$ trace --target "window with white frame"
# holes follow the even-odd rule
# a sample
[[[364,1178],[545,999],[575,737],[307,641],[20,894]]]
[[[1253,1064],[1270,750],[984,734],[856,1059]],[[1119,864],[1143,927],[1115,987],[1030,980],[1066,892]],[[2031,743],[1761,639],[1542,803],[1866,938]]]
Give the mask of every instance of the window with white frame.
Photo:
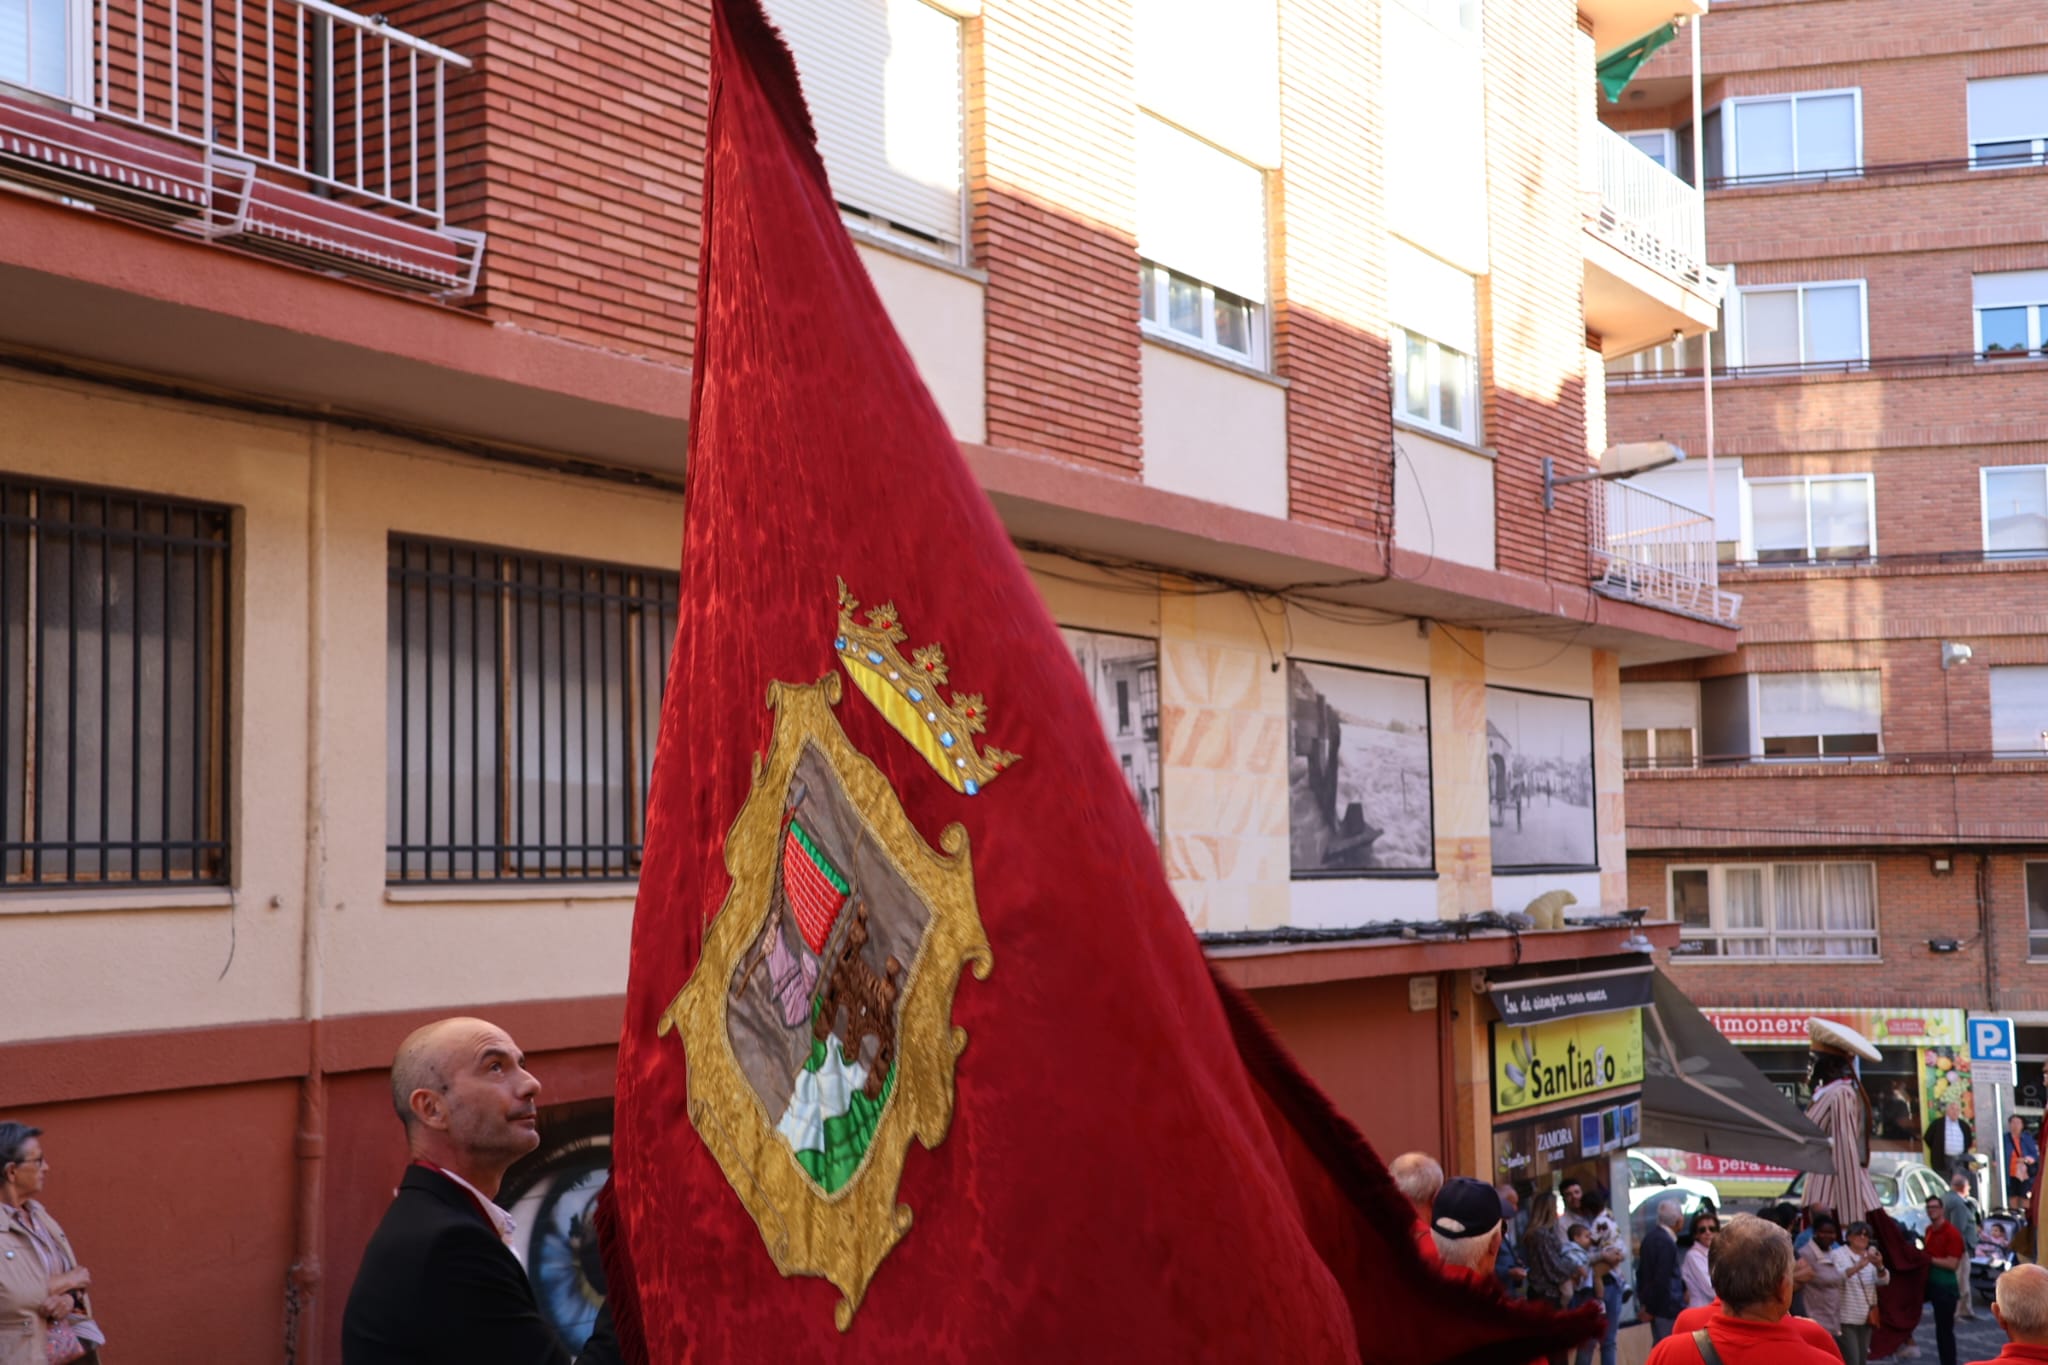
[[[1696,734],[1700,707],[1699,684],[1691,682],[1622,683],[1621,702],[1625,766],[1632,768],[1690,767],[1697,754]]]
[[[1694,957],[1875,959],[1878,955],[1875,865],[1867,862],[1786,862],[1672,867],[1669,871],[1669,912],[1681,924],[1681,955]]]
[[[1399,420],[1473,444],[1479,440],[1476,278],[1398,239],[1390,237],[1388,265],[1391,351],[1394,374],[1394,414]]]
[[[2025,866],[2028,930],[2028,958],[2033,959],[2048,958],[2048,862],[2028,862]]]
[[[2048,553],[2048,467],[2038,466],[1986,467],[1981,472],[1985,551],[1989,554],[2026,555]]]
[[[1743,286],[1734,291],[1739,318],[1740,354],[1737,363],[1745,367],[1797,366],[1851,363],[1868,359],[1864,280],[1800,284]]]
[[[1245,363],[1264,366],[1267,265],[1265,177],[1260,169],[1158,118],[1141,113],[1138,131],[1138,242],[1142,263],[1141,317],[1144,330]]]
[[[1726,179],[1748,181],[1787,179],[1856,169],[1861,166],[1860,90],[1850,89],[1765,97],[1745,97],[1726,100]]]
[[[2042,355],[2044,343],[2044,314],[2048,314],[2048,270],[1989,273],[1972,276],[1976,351],[1987,360]]]
[[[2048,757],[2048,666],[2023,665],[2019,666],[1994,666],[1989,670],[1993,751],[2000,757]]]
[[[1748,480],[1751,550],[1757,563],[1796,563],[1861,559],[1874,556],[1874,478],[1867,473]]]
[[[2048,73],[1968,81],[1967,93],[1968,132],[1973,169],[2042,163],[2048,156]]]
[[[1676,174],[1678,169],[1676,143],[1673,131],[1669,129],[1652,129],[1622,132],[1625,140],[1649,157],[1665,170]]]
[[[57,97],[70,94],[72,27],[79,8],[74,0],[0,0],[0,85],[13,85]]]
[[[1881,680],[1877,669],[1755,675],[1758,730],[1764,757],[1796,758],[1879,754],[1882,721]]]
[[[961,260],[964,240],[964,99],[961,21],[954,12],[921,0],[768,0],[767,8],[803,71],[804,89],[834,197],[851,223],[885,238],[951,260]]]
[[[1695,732],[1692,728],[1670,728],[1623,729],[1625,767],[1636,769],[1668,767],[1692,767],[1696,756]]]

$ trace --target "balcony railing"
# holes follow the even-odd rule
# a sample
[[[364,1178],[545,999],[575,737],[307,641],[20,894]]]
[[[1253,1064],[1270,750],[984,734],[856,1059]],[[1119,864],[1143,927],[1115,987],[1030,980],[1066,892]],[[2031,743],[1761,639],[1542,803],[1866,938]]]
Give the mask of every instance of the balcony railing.
[[[1604,124],[1591,125],[1589,159],[1597,181],[1587,209],[1587,228],[1632,256],[1691,287],[1718,303],[1725,284],[1724,277],[1707,264],[1705,229],[1701,194]]]
[[[1730,626],[1737,623],[1741,597],[1721,589],[1714,520],[1704,513],[1622,481],[1603,484],[1604,497],[1594,498],[1590,520],[1595,588],[1601,592]]]
[[[338,265],[402,286],[458,297],[474,291],[483,235],[448,225],[447,86],[472,63],[454,52],[323,0],[89,0],[90,24],[61,63],[43,61],[30,98],[13,97],[0,85],[0,173],[38,181],[109,211],[333,268]]]

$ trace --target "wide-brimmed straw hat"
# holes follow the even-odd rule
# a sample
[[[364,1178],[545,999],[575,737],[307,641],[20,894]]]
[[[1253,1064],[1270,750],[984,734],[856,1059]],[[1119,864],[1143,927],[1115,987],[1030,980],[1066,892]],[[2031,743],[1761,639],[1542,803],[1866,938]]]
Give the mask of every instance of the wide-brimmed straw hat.
[[[1812,1016],[1808,1021],[1810,1044],[1814,1049],[1855,1056],[1870,1062],[1881,1061],[1881,1053],[1861,1032],[1834,1020]]]

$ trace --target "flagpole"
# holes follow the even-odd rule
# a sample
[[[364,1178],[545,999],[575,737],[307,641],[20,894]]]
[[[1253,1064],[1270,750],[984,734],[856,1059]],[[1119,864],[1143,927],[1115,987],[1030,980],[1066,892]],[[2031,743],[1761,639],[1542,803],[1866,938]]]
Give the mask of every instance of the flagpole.
[[[1707,169],[1704,161],[1702,48],[1701,27],[1704,15],[1693,15],[1690,21],[1692,119],[1692,162],[1698,189],[1702,251],[1708,255],[1705,212]],[[1718,325],[1703,337],[1702,353],[1705,457],[1706,463],[1708,515],[1714,529],[1718,555],[1719,534],[1713,394],[1712,336]],[[1720,316],[1726,317],[1725,298]]]

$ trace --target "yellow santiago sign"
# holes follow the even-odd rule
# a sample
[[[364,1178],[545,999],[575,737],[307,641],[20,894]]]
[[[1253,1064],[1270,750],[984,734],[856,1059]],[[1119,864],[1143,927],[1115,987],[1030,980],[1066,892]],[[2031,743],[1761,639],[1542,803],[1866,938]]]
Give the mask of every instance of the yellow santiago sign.
[[[1493,1112],[1503,1114],[1570,1100],[1642,1082],[1644,1073],[1641,1010],[1633,1008],[1545,1022],[1519,1027],[1496,1021],[1492,1026]]]

